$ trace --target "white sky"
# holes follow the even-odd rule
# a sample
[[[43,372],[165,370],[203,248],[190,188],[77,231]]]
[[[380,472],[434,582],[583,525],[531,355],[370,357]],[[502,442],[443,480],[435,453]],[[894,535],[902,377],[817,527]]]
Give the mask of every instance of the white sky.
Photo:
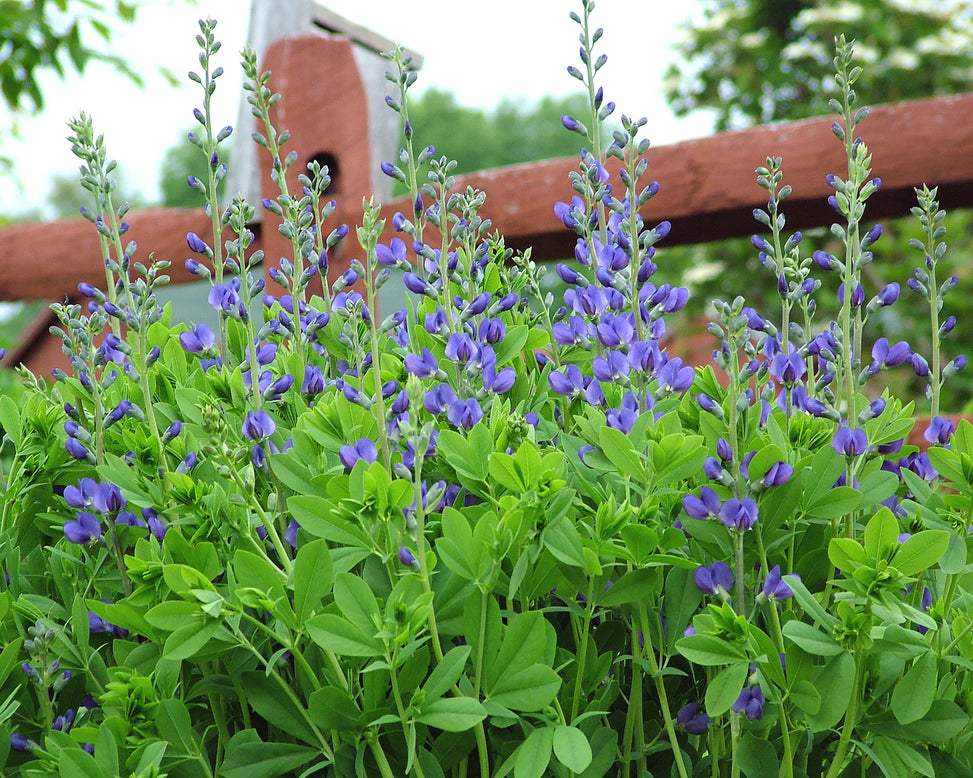
[[[126,181],[155,199],[160,155],[193,124],[192,109],[200,103],[200,88],[186,80],[183,88],[173,89],[157,72],[163,64],[181,77],[197,68],[196,20],[209,15],[218,20],[217,37],[224,44],[217,61],[225,68],[214,99],[218,126],[236,123],[241,81],[238,53],[246,41],[249,0],[150,0],[131,28],[122,27],[113,49],[145,74],[147,88],[140,90],[105,66],[91,63],[83,77],[47,78],[41,82],[48,106],[38,117],[19,117],[23,140],[3,139],[3,152],[16,160],[16,180],[0,180],[0,213],[13,214],[42,205],[46,192],[45,178],[53,173],[78,169],[66,139],[68,120],[82,111],[93,117],[95,130],[104,134],[110,158],[116,159]],[[579,0],[433,0],[324,0],[323,4],[347,18],[416,50],[426,59],[417,84],[451,89],[463,104],[491,109],[504,96],[536,100],[547,94],[565,95],[580,85],[566,74],[567,64],[578,64],[578,28],[567,16],[571,10],[580,11]],[[659,90],[678,23],[695,10],[694,3],[666,3],[637,0],[600,0],[592,20],[606,30],[598,48],[610,57],[600,74],[607,98],[616,102],[621,112],[649,118],[648,135],[656,144],[706,134],[711,127],[704,117],[681,121],[674,120]]]

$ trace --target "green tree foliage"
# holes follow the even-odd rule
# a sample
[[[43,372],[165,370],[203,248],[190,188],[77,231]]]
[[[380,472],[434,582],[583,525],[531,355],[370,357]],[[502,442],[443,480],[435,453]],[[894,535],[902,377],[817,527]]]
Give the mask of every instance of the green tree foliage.
[[[856,58],[865,68],[856,86],[860,103],[869,105],[973,89],[973,4],[967,0],[846,0],[837,4],[826,0],[702,0],[702,18],[685,22],[686,37],[677,47],[678,57],[667,70],[666,95],[677,116],[704,109],[713,113],[716,129],[721,130],[830,113],[827,102],[837,91],[832,76],[835,37],[840,33],[856,40]],[[687,312],[697,316],[709,315],[708,306],[713,299],[730,299],[739,292],[737,278],[755,278],[747,302],[761,310],[776,304],[775,278],[759,266],[756,251],[747,239],[660,250],[660,262],[670,269],[685,268],[682,280],[693,293]],[[895,280],[903,286],[903,302],[883,313],[879,326],[890,340],[911,337],[918,327],[909,306],[912,294],[904,284],[922,257],[908,247],[908,239],[918,237],[912,217],[887,222],[884,237],[873,249],[880,261],[867,266],[868,294]],[[963,284],[973,283],[969,272],[958,261],[973,250],[967,231],[973,221],[969,212],[951,213],[947,221],[952,269]],[[820,247],[832,253],[844,251],[827,229],[806,231],[801,246],[804,257]],[[970,374],[960,374],[951,384],[946,409],[960,411],[973,390]],[[832,307],[827,305],[827,295],[819,294],[818,322],[827,321],[837,304],[836,280],[826,275],[822,280],[833,293]],[[759,166],[773,149],[754,149],[754,167]],[[949,344],[957,352],[969,352],[973,342]],[[903,371],[900,381],[914,380]],[[868,123],[861,130],[867,142]],[[764,231],[754,222],[754,233]]]
[[[93,197],[79,184],[79,174],[75,171],[54,174],[49,181],[46,202],[41,215],[33,215],[32,218],[41,218],[64,219],[80,217],[82,206],[91,209],[94,204]],[[137,191],[123,178],[116,174],[116,190],[113,196],[119,203],[128,202],[134,207],[141,207],[146,205],[143,195]]]
[[[187,132],[182,132],[178,141],[166,150],[160,163],[159,184],[162,205],[170,207],[195,208],[201,207],[203,200],[199,193],[188,186],[187,177],[192,175],[205,182],[208,172],[206,159],[197,147],[191,144],[186,138]],[[229,147],[220,149],[221,161],[229,163]],[[225,177],[219,183],[219,194],[223,199],[226,183]]]
[[[141,77],[124,59],[110,53],[114,26],[117,20],[129,24],[134,21],[142,0],[0,0],[0,98],[12,112],[43,110],[44,98],[38,79],[43,73],[52,72],[63,77],[70,71],[83,72],[89,61],[109,62],[116,70],[141,85]],[[0,127],[0,133],[12,131],[8,120],[4,120]],[[11,160],[0,156],[0,165],[8,168]]]
[[[826,0],[702,0],[702,18],[685,22],[686,37],[676,46],[677,57],[667,70],[666,96],[678,116],[703,108],[713,112],[718,130],[828,113],[827,101],[831,86],[833,41],[839,32],[856,41],[856,54],[865,71],[856,88],[873,103],[960,92],[973,87],[973,4],[967,0],[847,0],[837,3]]]
[[[414,143],[416,148],[435,145],[437,157],[443,155],[458,161],[457,173],[465,173],[506,165],[576,155],[580,149],[578,136],[565,131],[560,122],[562,114],[576,114],[586,110],[586,99],[581,93],[562,98],[546,97],[531,106],[506,97],[490,112],[460,105],[453,94],[447,91],[431,88],[410,102],[410,120],[415,129]]]

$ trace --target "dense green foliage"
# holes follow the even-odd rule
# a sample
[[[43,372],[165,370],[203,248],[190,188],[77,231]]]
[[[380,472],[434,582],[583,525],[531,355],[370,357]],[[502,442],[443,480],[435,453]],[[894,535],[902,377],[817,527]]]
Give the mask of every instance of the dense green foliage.
[[[739,297],[714,304],[715,368],[689,368],[662,340],[688,292],[663,280],[656,249],[671,225],[646,225],[637,211],[661,190],[649,175],[642,121],[623,117],[604,153],[584,152],[553,211],[576,236],[576,263],[559,265],[564,311],[536,305],[543,270],[510,249],[479,214],[485,193],[457,187],[452,162],[413,143],[409,91],[417,76],[401,49],[389,54],[392,107],[404,118],[403,151],[381,167],[421,205],[392,219],[397,235],[385,244],[379,205],[366,202],[358,225],[332,225],[328,171],[311,162],[292,193],[285,173],[298,157],[269,116],[276,101],[250,50],[244,54],[245,87],[281,194],[261,204],[280,215],[294,252],[269,270],[285,294],[264,296],[264,256],[253,248],[253,205],[217,196],[228,169],[216,149],[233,131],[213,129],[208,99],[216,86],[214,21],[200,22],[204,178],[193,178],[219,242],[189,232],[187,269],[208,282],[218,326],[177,325],[155,295],[168,265],[123,239],[126,208],[114,200],[113,164],[87,116],[70,123],[106,264],[103,290],[81,283],[88,305],[54,305],[71,371],[0,392],[0,767],[10,778],[340,778],[603,778],[951,776],[973,773],[973,425],[940,416],[942,389],[967,363],[944,354],[956,284],[944,271],[945,219],[934,190],[918,189],[911,283],[926,319],[928,349],[876,336],[874,323],[897,304],[900,287],[873,279],[880,230],[863,226],[867,202],[879,186],[863,136],[852,46],[837,41],[837,135],[848,163],[833,178],[836,247],[810,255],[786,226],[787,185],[780,158],[768,157],[756,174],[768,206],[755,214],[769,237],[755,241],[777,296],[759,313]],[[580,75],[591,101],[563,123],[600,150],[611,108],[598,90],[591,0],[582,0]],[[907,442],[916,407],[880,387],[891,372],[911,370],[929,389],[924,451]],[[377,291],[396,272],[410,293],[403,311],[376,316]],[[815,299],[829,276],[848,289],[832,319],[822,318]],[[356,239],[359,250],[349,269],[331,267],[328,255],[339,241]],[[611,154],[623,171],[613,180],[604,165]]]
[[[667,73],[666,95],[678,115],[701,109],[713,113],[718,130],[828,114],[827,96],[833,80],[830,50],[837,33],[856,40],[858,55],[866,70],[859,87],[877,103],[965,91],[973,87],[973,4],[965,0],[848,0],[838,3],[821,0],[702,0],[703,13],[684,24],[685,38],[676,45],[676,56]]]

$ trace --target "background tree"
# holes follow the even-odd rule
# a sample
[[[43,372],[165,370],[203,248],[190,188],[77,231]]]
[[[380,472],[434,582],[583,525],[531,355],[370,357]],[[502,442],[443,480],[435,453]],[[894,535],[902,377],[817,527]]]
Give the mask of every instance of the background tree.
[[[563,114],[578,114],[587,109],[586,97],[580,94],[560,98],[546,97],[537,103],[529,104],[505,97],[492,112],[460,105],[452,93],[431,87],[409,103],[410,120],[415,130],[414,143],[418,149],[433,144],[437,156],[446,156],[457,161],[457,173],[466,173],[506,165],[576,155],[580,149],[578,136],[565,131],[559,120]]]
[[[834,38],[840,33],[855,41],[856,58],[865,71],[856,85],[860,105],[870,105],[973,89],[973,3],[968,0],[846,0],[838,4],[827,0],[701,0],[702,15],[684,22],[685,37],[676,47],[677,56],[667,71],[665,94],[677,116],[700,110],[712,113],[717,131],[831,113],[826,101],[834,94],[833,72]],[[711,299],[729,299],[740,291],[734,280],[744,276],[756,279],[747,301],[759,309],[777,305],[774,279],[759,264],[749,240],[732,240],[660,250],[660,264],[672,271],[685,267],[682,280],[693,292],[687,312],[706,316]],[[906,243],[910,237],[921,237],[912,217],[886,222],[884,236],[873,248],[877,260],[866,267],[873,293],[892,280],[901,283],[904,297],[910,294],[904,283],[922,257]],[[973,253],[973,239],[968,235],[973,222],[970,211],[955,211],[946,219],[952,271],[966,284],[973,283],[973,268],[963,261]],[[886,337],[911,340],[924,330],[910,317],[908,301],[882,312]],[[951,382],[945,408],[959,412],[973,393],[973,377],[968,373]],[[843,251],[826,229],[806,231],[802,249],[806,257],[819,247],[836,254]],[[826,277],[819,298],[818,321],[826,321],[836,306],[836,280]],[[950,346],[963,353],[973,347],[973,331],[956,334],[968,340]],[[754,168],[774,149],[761,149],[754,151]],[[919,351],[928,345],[920,341],[912,344]],[[754,233],[764,230],[755,222]],[[862,132],[867,142],[867,121]]]
[[[684,23],[685,38],[675,46],[677,56],[667,71],[665,93],[677,116],[701,109],[713,112],[718,130],[829,113],[826,97],[832,83],[833,41],[839,32],[856,41],[857,60],[865,67],[856,89],[872,103],[885,102],[965,91],[973,86],[973,4],[967,0],[847,0],[838,4],[827,0],[702,0],[702,18]]]
[[[192,145],[186,138],[188,130],[180,133],[179,140],[166,150],[160,163],[159,176],[159,186],[162,205],[170,207],[195,208],[202,206],[202,196],[187,185],[187,177],[193,175],[205,182],[208,173],[207,160],[198,147]],[[233,165],[229,158],[229,145],[220,149],[221,161]],[[227,178],[223,178],[219,184],[220,198],[224,197]]]
[[[39,85],[39,76],[48,71],[63,77],[71,69],[81,74],[90,61],[108,62],[119,72],[138,84],[142,83],[140,76],[124,59],[111,53],[113,30],[118,21],[129,24],[134,23],[141,0],[0,0],[0,98],[13,113],[24,111],[38,112],[44,108],[44,96]],[[15,123],[0,125],[0,134],[15,130]],[[0,166],[9,167],[10,160],[0,155]]]

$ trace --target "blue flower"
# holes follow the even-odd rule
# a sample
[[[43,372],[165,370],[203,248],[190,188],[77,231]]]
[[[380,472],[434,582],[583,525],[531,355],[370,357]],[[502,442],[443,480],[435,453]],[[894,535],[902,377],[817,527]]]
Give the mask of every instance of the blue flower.
[[[745,531],[751,529],[758,519],[758,510],[756,502],[751,497],[746,497],[741,500],[733,497],[722,506],[719,517],[721,522],[730,529],[735,529],[739,531]]]
[[[790,465],[780,461],[775,463],[770,467],[761,480],[762,485],[767,487],[780,486],[787,482],[794,472],[794,468]]]
[[[690,494],[685,495],[682,502],[683,508],[689,516],[696,519],[703,520],[719,515],[722,504],[719,498],[714,490],[707,486],[701,487],[700,498]]]
[[[793,592],[789,585],[782,578],[779,565],[775,565],[769,572],[761,590],[760,595],[769,600],[776,600],[787,599],[793,597]]]
[[[320,367],[316,365],[306,364],[301,391],[302,395],[309,396],[318,394],[324,391],[325,385],[324,377]]]
[[[608,382],[614,382],[619,378],[628,374],[630,369],[630,364],[625,354],[621,351],[609,350],[604,357],[599,356],[594,358],[592,362],[592,368],[595,378],[601,381]]]
[[[361,438],[352,445],[346,445],[342,446],[339,452],[339,458],[344,466],[350,468],[359,460],[363,460],[368,463],[373,463],[377,461],[378,453],[376,445],[368,438]]]
[[[859,428],[852,429],[845,424],[841,424],[835,432],[832,442],[832,448],[838,453],[850,458],[858,456],[866,452],[868,446],[865,431]]]
[[[945,445],[949,443],[951,437],[955,431],[955,426],[951,420],[942,416],[934,416],[924,434],[924,438],[931,444]]]
[[[482,419],[483,412],[478,402],[475,398],[470,398],[464,401],[457,399],[450,403],[447,409],[447,417],[451,423],[458,427],[469,429]]]
[[[734,712],[740,713],[744,713],[750,721],[761,719],[762,717],[765,698],[759,685],[748,688],[744,688],[741,692],[738,698],[731,708]]]
[[[717,561],[708,566],[699,566],[694,572],[694,580],[697,587],[702,593],[727,598],[735,583],[735,577],[729,565],[721,561]]]
[[[423,348],[421,356],[414,354],[407,354],[404,361],[405,367],[408,372],[419,378],[427,378],[435,375],[438,371],[438,363],[434,356],[427,348]]]
[[[181,332],[179,336],[180,343],[185,351],[196,354],[211,353],[214,349],[216,342],[216,336],[212,329],[204,324],[194,324],[191,329]]]
[[[695,368],[683,365],[681,358],[672,358],[659,370],[657,378],[660,389],[668,393],[683,392],[691,387],[695,379]]]
[[[877,340],[872,349],[872,357],[875,363],[884,367],[893,367],[902,364],[910,359],[911,355],[911,350],[908,343],[904,341],[899,341],[890,347],[888,339],[884,337]]]
[[[479,349],[472,339],[466,334],[461,332],[451,335],[445,348],[445,356],[449,359],[455,362],[465,363],[477,358],[479,354]]]
[[[584,378],[579,368],[574,365],[567,365],[563,372],[556,370],[552,370],[549,374],[548,378],[550,386],[556,393],[567,396],[573,396],[584,391]]]
[[[408,567],[413,567],[418,569],[419,565],[418,561],[411,550],[405,546],[401,546],[398,551],[398,558],[401,563],[402,564]]]
[[[94,497],[99,485],[94,479],[86,477],[80,480],[77,486],[71,485],[65,487],[63,497],[70,507],[80,510],[86,509],[92,505]]]
[[[242,433],[246,438],[256,441],[261,441],[266,439],[273,435],[276,430],[276,423],[264,410],[250,411],[245,418],[242,429]]]
[[[405,243],[399,237],[394,237],[387,248],[383,243],[376,246],[376,253],[378,261],[381,265],[388,267],[404,267],[408,266],[407,253],[407,248]]]
[[[693,702],[684,706],[677,712],[676,721],[677,725],[689,734],[698,735],[702,735],[707,731],[710,721],[708,714],[702,709],[698,703]]]
[[[86,544],[90,542],[98,540],[102,537],[102,528],[97,518],[93,515],[85,511],[81,511],[76,514],[77,520],[69,521],[64,524],[63,531],[66,538],[71,542],[77,544]]]
[[[65,447],[69,454],[75,459],[80,461],[89,459],[94,460],[93,456],[90,452],[80,441],[73,437],[69,437],[65,443]]]
[[[799,381],[806,373],[806,366],[802,357],[792,346],[788,354],[779,353],[771,360],[770,375],[778,382],[788,387]]]

